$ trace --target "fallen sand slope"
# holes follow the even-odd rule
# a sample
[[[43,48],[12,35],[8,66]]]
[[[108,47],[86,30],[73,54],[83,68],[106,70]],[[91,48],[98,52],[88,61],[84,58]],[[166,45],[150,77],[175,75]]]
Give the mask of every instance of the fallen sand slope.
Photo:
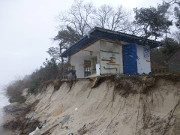
[[[90,89],[91,82],[87,79],[80,80],[73,84],[71,90],[68,83],[63,83],[58,90],[54,90],[54,86],[50,85],[40,93],[35,96],[31,95],[25,103],[30,104],[38,100],[39,102],[35,108],[34,118],[42,122],[46,120],[46,124],[40,130],[35,133],[35,135],[67,135],[70,133],[81,135],[85,134],[88,135],[154,135],[176,135],[180,134],[180,105],[178,104],[180,100],[180,82],[174,82],[171,80],[161,79],[151,80],[152,86],[144,89],[144,84],[134,79],[126,79],[116,80],[116,82],[108,79],[95,88]]]

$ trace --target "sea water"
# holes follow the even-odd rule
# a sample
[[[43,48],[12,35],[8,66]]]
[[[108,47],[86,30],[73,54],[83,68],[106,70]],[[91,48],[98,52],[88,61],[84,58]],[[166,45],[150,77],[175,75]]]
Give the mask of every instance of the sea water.
[[[3,120],[4,120],[3,117],[4,114],[3,107],[9,104],[8,99],[5,95],[5,91],[1,89],[0,90],[0,135],[11,135],[11,132],[8,131],[2,128]]]

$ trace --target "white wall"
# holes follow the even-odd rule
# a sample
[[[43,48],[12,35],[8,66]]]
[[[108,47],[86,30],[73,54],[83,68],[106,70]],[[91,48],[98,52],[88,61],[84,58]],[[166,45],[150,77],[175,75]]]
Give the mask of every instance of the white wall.
[[[117,43],[110,42],[103,40],[101,40],[100,43],[100,57],[101,61],[100,62],[100,66],[101,74],[123,73],[123,69],[122,52],[122,45]],[[103,61],[106,60],[111,60],[116,63],[113,63],[118,65],[108,65],[109,61]],[[111,59],[110,57],[115,57],[115,59]]]
[[[71,65],[74,66],[75,66],[75,67],[77,78],[84,78],[84,61],[82,57],[71,57],[70,60]]]
[[[139,45],[137,45],[137,57],[138,55],[137,61],[137,65],[138,73],[141,74],[146,73],[144,74],[149,74],[151,71],[151,67],[150,56],[150,49],[147,45],[147,47]],[[146,47],[149,51],[145,51],[145,49]],[[145,53],[146,52],[148,53]]]
[[[97,63],[100,63],[100,41],[98,41],[96,42],[90,46],[86,48],[85,48],[78,52],[70,56],[70,61],[69,61],[72,66],[76,66],[75,67],[77,78],[84,78],[84,60],[91,60],[91,58],[96,57],[97,57]],[[92,53],[92,55],[91,55],[89,51],[93,52]]]

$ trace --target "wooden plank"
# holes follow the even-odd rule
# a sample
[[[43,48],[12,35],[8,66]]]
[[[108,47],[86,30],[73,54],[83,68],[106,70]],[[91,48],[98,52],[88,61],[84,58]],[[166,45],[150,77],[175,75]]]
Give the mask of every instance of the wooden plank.
[[[99,50],[102,52],[112,53],[117,54],[121,54],[119,52],[115,52],[109,51]]]
[[[119,66],[120,64],[108,63],[105,64],[111,65],[115,65]]]
[[[93,81],[91,85],[91,88],[94,88],[96,85],[99,79],[99,77],[95,77],[90,79],[93,79]]]
[[[100,59],[103,61],[110,61],[112,60],[104,59]]]
[[[112,63],[116,64],[115,63],[117,62],[110,61],[109,64]]]

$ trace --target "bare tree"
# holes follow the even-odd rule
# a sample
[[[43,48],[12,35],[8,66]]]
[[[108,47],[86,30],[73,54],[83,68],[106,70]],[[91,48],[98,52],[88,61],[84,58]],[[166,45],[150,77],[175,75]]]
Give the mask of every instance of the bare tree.
[[[108,5],[103,5],[97,9],[95,16],[95,22],[96,26],[103,27],[101,28],[105,28],[115,31],[127,31],[129,28],[129,24],[130,24],[129,20],[129,16],[130,14],[125,11],[126,10],[122,8],[122,6],[117,7],[119,8],[114,8]]]
[[[108,5],[103,5],[98,8],[96,8],[90,3],[83,3],[83,1],[81,0],[75,0],[75,2],[68,11],[61,14],[60,16],[60,20],[62,24],[61,27],[62,29],[62,26],[69,26],[73,28],[79,35],[83,36],[91,29],[96,26],[99,27],[109,29],[115,31],[120,31],[127,32],[129,29],[131,25],[131,24],[129,21],[129,19],[130,13],[127,12],[120,6],[116,8],[113,7]]]
[[[60,54],[60,50],[59,47],[50,47],[47,52],[51,57],[57,61],[60,61],[60,56],[59,58]]]
[[[89,31],[93,26],[92,21],[93,23],[93,17],[95,10],[95,9],[91,3],[84,4],[82,0],[76,0],[74,4],[71,7],[68,12],[63,13],[60,17],[61,22],[63,26],[69,26],[73,28],[80,36],[83,36],[88,33],[86,32]]]

